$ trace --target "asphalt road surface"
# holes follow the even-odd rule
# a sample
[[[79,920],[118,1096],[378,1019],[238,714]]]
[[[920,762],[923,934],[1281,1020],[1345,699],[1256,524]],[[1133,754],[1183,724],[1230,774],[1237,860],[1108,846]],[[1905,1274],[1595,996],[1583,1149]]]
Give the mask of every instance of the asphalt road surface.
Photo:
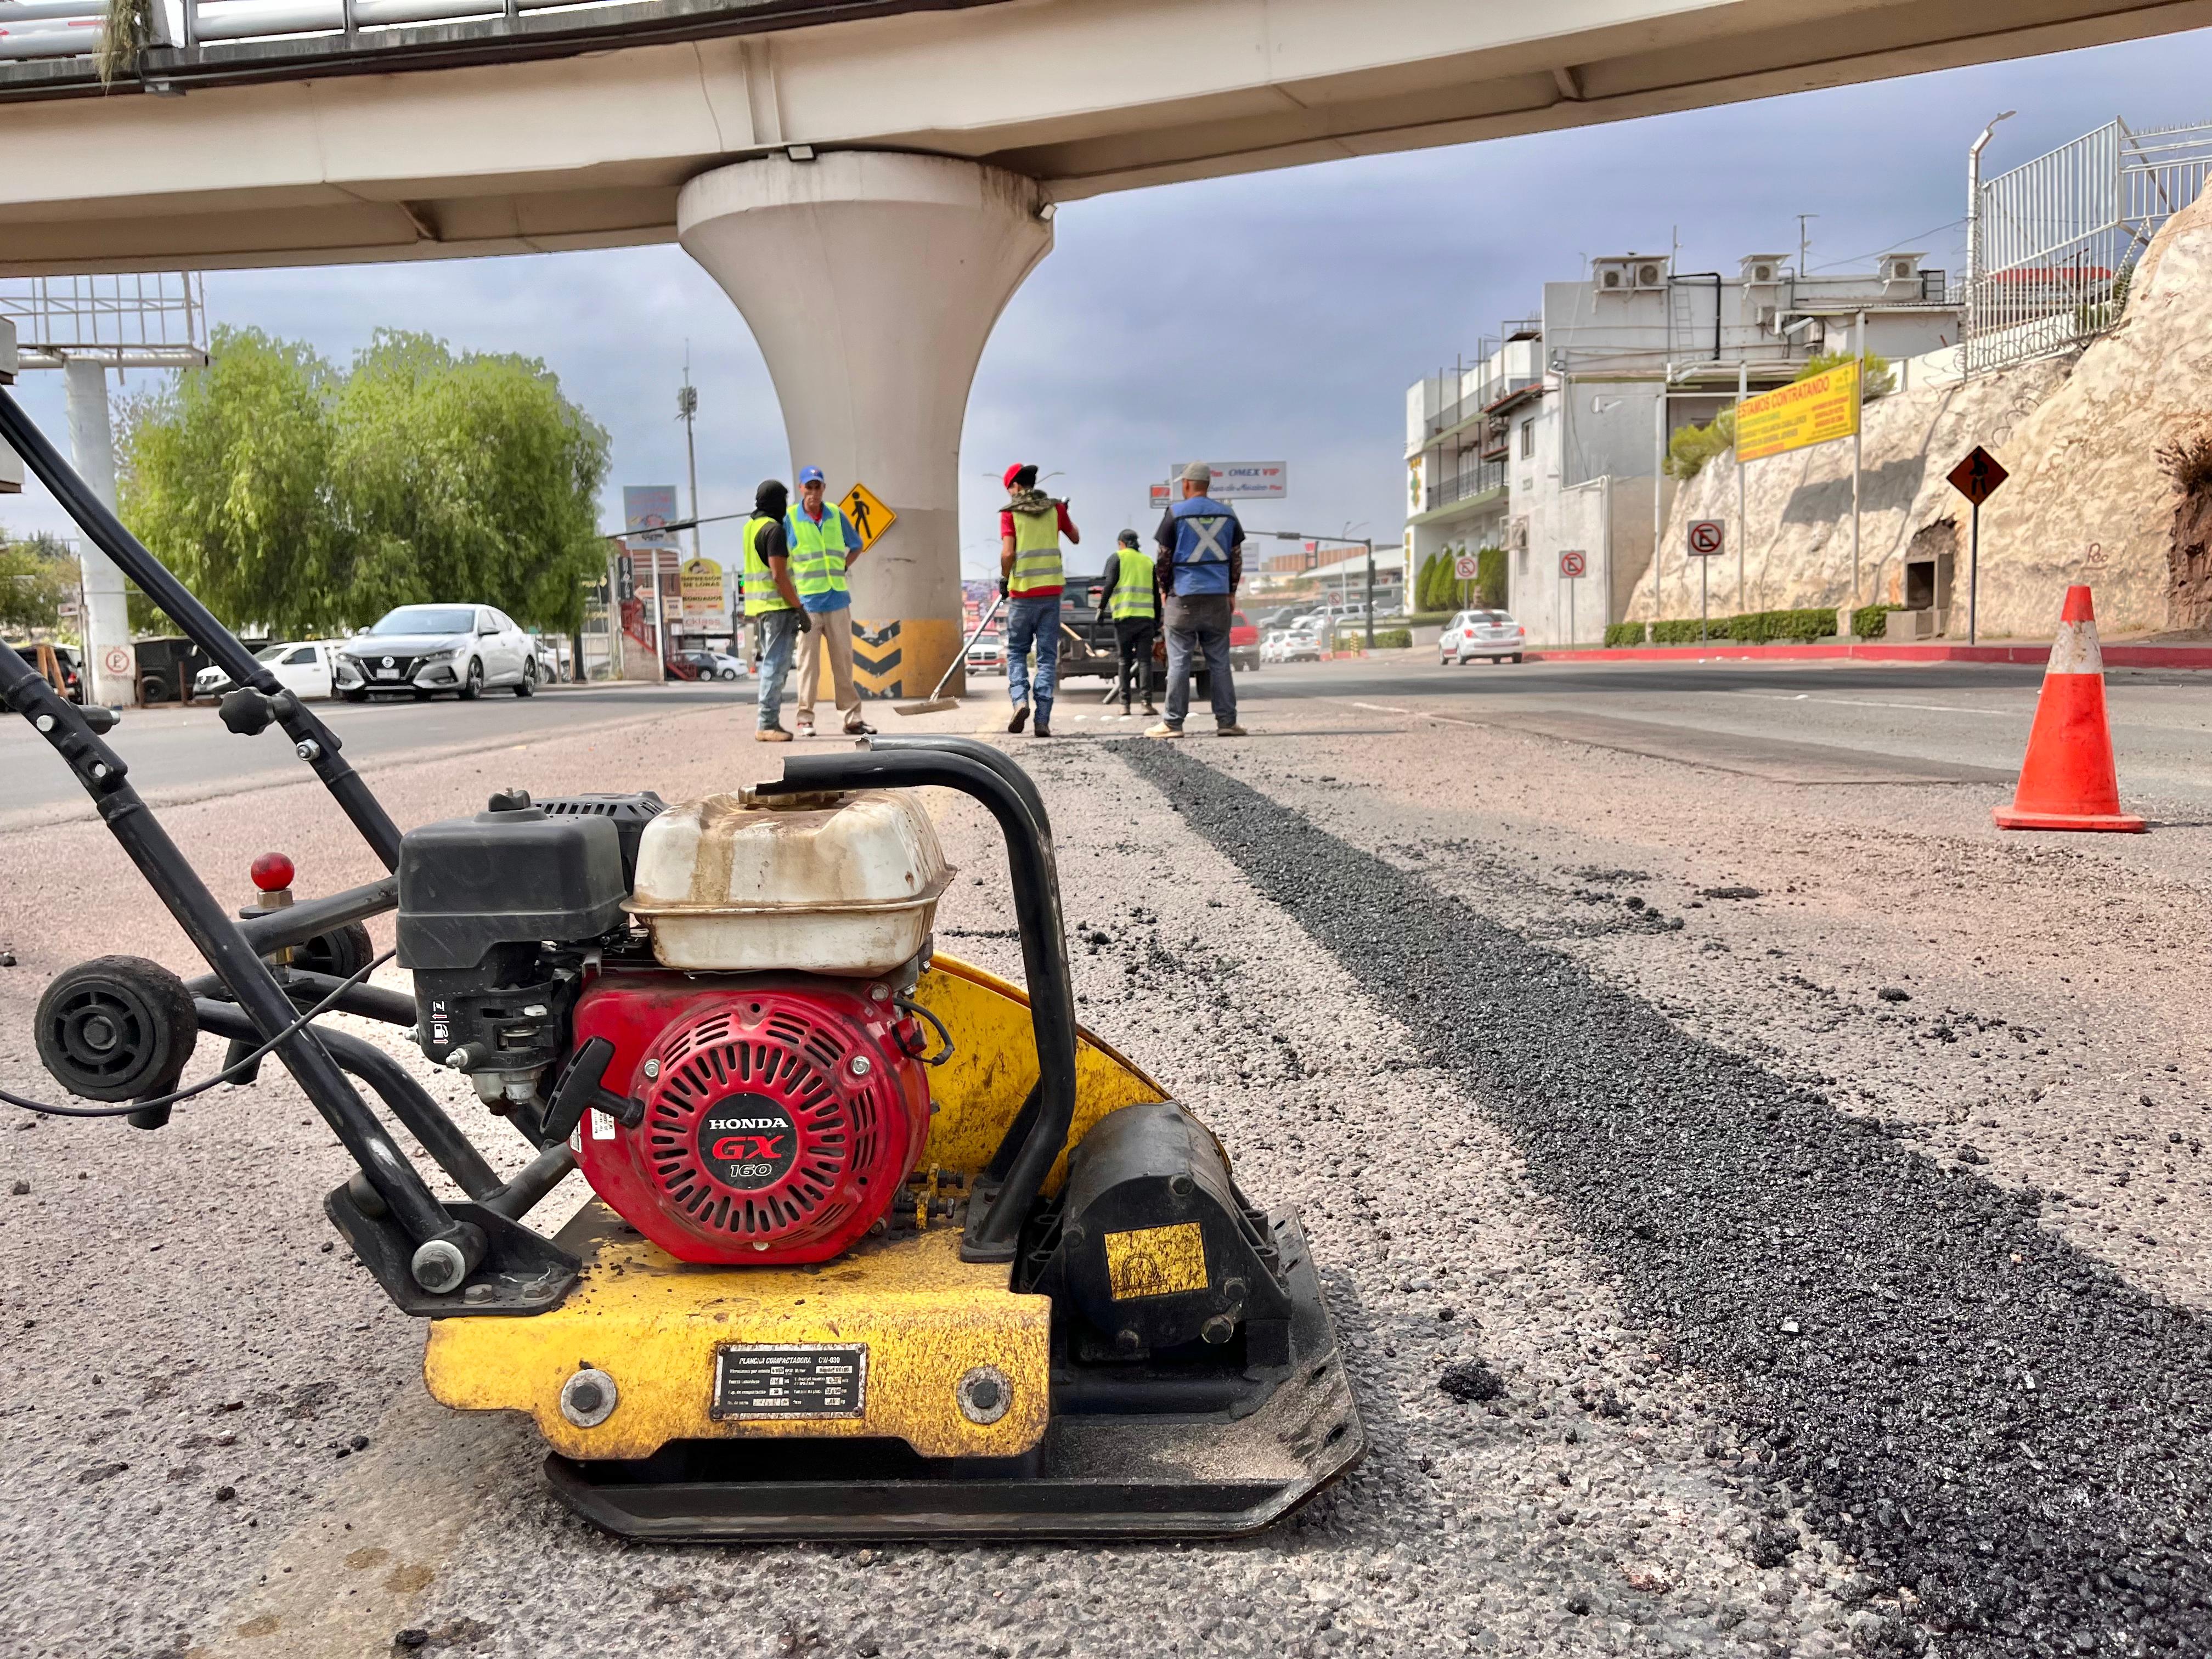
[[[1364,1464],[1295,1517],[1252,1539],[1186,1545],[652,1548],[606,1539],[549,1497],[527,1425],[441,1410],[421,1390],[421,1334],[349,1262],[319,1210],[343,1158],[283,1079],[209,1096],[153,1136],[105,1122],[0,1127],[0,1309],[12,1380],[0,1407],[0,1654],[36,1656],[470,1656],[1756,1655],[2142,1656],[2212,1652],[2212,1162],[2209,754],[2193,679],[2113,676],[2124,793],[2157,823],[2147,836],[2007,835],[1992,827],[2033,710],[2033,671],[1437,666],[1419,659],[1264,670],[1243,684],[1248,739],[1148,743],[1069,690],[1054,740],[1006,738],[1052,807],[1082,1018],[1201,1113],[1259,1202],[1299,1209],[1340,1329],[1371,1448]],[[403,824],[474,809],[494,784],[702,793],[774,773],[735,690],[588,693],[397,711],[416,732],[341,708],[338,726]],[[0,1087],[46,1093],[26,1028],[46,980],[75,960],[119,950],[191,967],[185,945],[96,823],[57,817],[0,828]],[[283,846],[311,892],[366,878],[370,861],[311,785],[262,770],[226,792],[220,729],[143,750],[179,798],[162,820],[227,896],[254,851]],[[1018,973],[1004,858],[981,814],[939,803],[958,881],[939,914],[939,949]],[[1002,723],[997,684],[914,728],[973,732]],[[30,748],[0,754],[15,787],[54,763]],[[1498,1385],[1486,1401],[1440,1386],[1474,1367]],[[416,1057],[415,1071],[463,1115],[477,1109]]]

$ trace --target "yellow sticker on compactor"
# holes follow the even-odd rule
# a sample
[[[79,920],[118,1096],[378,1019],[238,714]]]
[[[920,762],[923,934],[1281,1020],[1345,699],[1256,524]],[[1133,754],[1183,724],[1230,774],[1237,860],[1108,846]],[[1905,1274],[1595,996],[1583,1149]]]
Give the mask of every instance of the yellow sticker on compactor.
[[[1194,1222],[1105,1235],[1103,1240],[1112,1297],[1116,1301],[1203,1291],[1209,1284],[1200,1224]]]

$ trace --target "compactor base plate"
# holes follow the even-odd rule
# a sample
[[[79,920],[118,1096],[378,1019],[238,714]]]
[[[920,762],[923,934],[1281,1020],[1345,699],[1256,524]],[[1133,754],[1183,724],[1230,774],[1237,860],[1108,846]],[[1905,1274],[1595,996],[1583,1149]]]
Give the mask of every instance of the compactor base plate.
[[[1008,1539],[1220,1536],[1266,1528],[1351,1468],[1364,1452],[1364,1437],[1320,1285],[1296,1218],[1286,1213],[1273,1218],[1294,1299],[1291,1367],[1256,1410],[1124,1412],[1054,1409],[1041,1443],[1019,1458],[922,1459],[901,1440],[792,1438],[677,1442],[638,1462],[584,1462],[550,1454],[545,1468],[556,1492],[581,1515],[617,1534],[666,1541],[991,1537]]]

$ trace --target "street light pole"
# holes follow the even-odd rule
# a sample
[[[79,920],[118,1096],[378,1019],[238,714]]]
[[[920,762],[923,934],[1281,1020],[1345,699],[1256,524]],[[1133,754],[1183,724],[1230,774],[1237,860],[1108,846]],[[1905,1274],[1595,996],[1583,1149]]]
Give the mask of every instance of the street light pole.
[[[1373,539],[1369,538],[1363,543],[1365,552],[1365,585],[1364,598],[1365,647],[1370,653],[1375,647],[1374,631],[1374,595],[1375,580]]]

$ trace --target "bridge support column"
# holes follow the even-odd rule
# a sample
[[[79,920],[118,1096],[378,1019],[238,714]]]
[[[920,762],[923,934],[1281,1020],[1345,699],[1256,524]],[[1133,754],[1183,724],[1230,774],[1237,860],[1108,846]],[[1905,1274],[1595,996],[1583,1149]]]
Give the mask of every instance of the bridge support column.
[[[691,179],[678,198],[678,239],[738,306],[763,351],[781,405],[793,466],[820,465],[835,499],[859,481],[891,509],[896,520],[852,569],[856,669],[866,696],[925,696],[957,653],[963,636],[958,522],[960,439],[972,377],[985,343],[1006,301],[1052,245],[1051,228],[1034,180],[966,161],[894,153],[834,152],[802,163],[775,156],[725,167]]]

